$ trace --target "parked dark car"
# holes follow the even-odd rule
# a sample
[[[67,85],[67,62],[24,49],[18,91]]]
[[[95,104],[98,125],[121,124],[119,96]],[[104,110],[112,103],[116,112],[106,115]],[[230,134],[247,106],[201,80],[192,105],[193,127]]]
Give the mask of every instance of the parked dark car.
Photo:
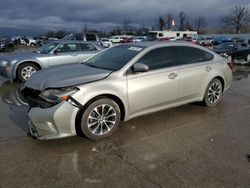
[[[224,36],[219,36],[214,38],[214,43],[212,44],[216,45],[227,42],[231,42],[233,41],[229,38]]]
[[[239,37],[234,37],[230,40],[233,42],[245,43],[243,42],[245,42],[243,38]]]
[[[225,57],[231,56],[232,58],[232,60],[237,59],[245,59],[243,60],[247,61],[248,54],[250,54],[250,46],[249,46],[244,43],[238,43],[226,42],[228,43],[223,43],[213,48],[214,51],[219,54]]]
[[[14,44],[10,38],[9,38],[4,37],[0,38],[0,51],[14,50]]]

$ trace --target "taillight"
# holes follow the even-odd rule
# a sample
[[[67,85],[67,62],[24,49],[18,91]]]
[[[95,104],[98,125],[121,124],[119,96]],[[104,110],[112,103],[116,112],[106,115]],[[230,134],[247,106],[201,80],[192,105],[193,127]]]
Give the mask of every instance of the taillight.
[[[228,62],[227,64],[232,71],[233,66],[234,66],[233,62]]]

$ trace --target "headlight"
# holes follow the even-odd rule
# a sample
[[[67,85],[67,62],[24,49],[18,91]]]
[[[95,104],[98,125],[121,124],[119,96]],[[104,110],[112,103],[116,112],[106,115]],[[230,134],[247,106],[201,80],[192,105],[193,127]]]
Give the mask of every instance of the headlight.
[[[1,60],[0,63],[0,67],[7,67],[8,65],[8,61],[5,60]]]
[[[41,93],[40,94],[39,96],[45,100],[52,103],[60,103],[62,101],[68,100],[72,94],[73,94],[79,90],[80,89],[74,88],[64,88],[60,89],[50,89],[46,90]]]

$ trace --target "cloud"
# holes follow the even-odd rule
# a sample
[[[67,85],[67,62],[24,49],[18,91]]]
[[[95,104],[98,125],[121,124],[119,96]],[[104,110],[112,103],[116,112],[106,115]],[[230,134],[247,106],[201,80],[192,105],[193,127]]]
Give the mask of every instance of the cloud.
[[[104,1],[96,0],[48,0],[39,1],[29,0],[10,0],[1,2],[0,21],[0,27],[20,28],[55,29],[80,30],[86,23],[90,27],[97,28],[101,28],[105,29],[119,26],[124,18],[129,18],[133,24],[139,25],[143,24],[150,27],[156,22],[158,21],[159,16],[165,16],[170,13],[178,20],[178,16],[179,12],[184,11],[190,20],[191,20],[200,15],[204,16],[207,20],[207,25],[212,26],[219,23],[219,17],[228,13],[230,9],[235,5],[235,0],[211,0],[207,1],[195,0],[184,0],[180,1],[172,0],[121,0],[108,0]],[[246,5],[249,0],[237,0],[237,4]]]

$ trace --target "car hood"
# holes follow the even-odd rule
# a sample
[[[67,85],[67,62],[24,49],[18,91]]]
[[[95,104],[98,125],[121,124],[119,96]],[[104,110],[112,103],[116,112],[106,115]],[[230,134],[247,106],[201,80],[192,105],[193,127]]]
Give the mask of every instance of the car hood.
[[[34,51],[30,52],[20,52],[14,53],[7,55],[3,56],[2,59],[11,61],[12,60],[30,59],[32,59],[42,57],[46,57],[50,54],[40,54]]]
[[[48,88],[58,88],[65,87],[82,84],[86,83],[103,79],[107,77],[112,71],[91,67],[83,64],[77,63],[72,63],[74,64],[69,64],[58,66],[53,67],[39,71],[31,76],[26,82],[25,85],[29,88],[31,88],[37,90],[42,91]]]

